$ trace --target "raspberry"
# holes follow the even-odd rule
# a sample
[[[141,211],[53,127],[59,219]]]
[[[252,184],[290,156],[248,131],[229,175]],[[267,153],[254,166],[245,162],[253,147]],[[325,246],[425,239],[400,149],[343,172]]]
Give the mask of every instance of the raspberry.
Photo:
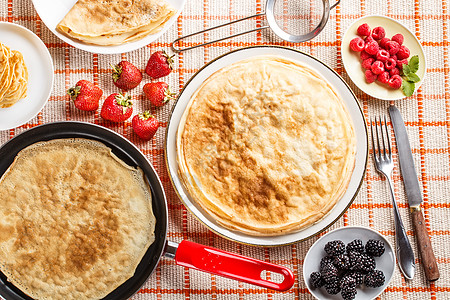
[[[383,62],[386,62],[390,57],[389,53],[385,50],[384,49],[380,49],[377,53],[376,55],[376,59]]]
[[[367,59],[372,57],[372,56],[363,50],[362,52],[361,50],[360,57],[362,61],[363,61]]]
[[[391,41],[386,42],[385,47],[387,51],[388,51],[390,55],[396,55],[400,48],[400,45],[396,42],[391,40]]]
[[[404,40],[404,38],[402,34],[398,33],[399,34],[395,34],[392,38],[392,40],[396,42],[400,45],[402,45]]]
[[[377,42],[373,41],[371,41],[365,45],[365,49],[364,49],[367,53],[371,55],[375,55],[378,51],[379,47]]]
[[[371,69],[371,67],[373,63],[375,60],[373,58],[369,58],[365,60],[362,63],[362,67],[365,69]]]
[[[377,75],[375,74],[370,70],[366,70],[365,73],[365,78],[367,83],[371,83],[375,81],[377,79]]]
[[[397,55],[391,55],[390,58],[394,59],[397,63],[398,60]]]
[[[361,36],[369,36],[371,31],[371,30],[367,23],[365,23],[361,25],[357,28],[357,34]]]
[[[384,84],[388,84],[388,82],[390,78],[389,72],[387,71],[385,71],[378,75],[377,80],[382,83]]]
[[[408,64],[408,63],[407,59],[401,59],[403,60],[398,60],[397,63],[397,67],[401,70],[403,70],[403,66],[404,64]]]
[[[379,43],[380,47],[384,49],[386,49],[385,47],[387,42],[391,40],[390,39],[385,37],[381,39]]]
[[[367,44],[367,43],[375,41],[371,35],[367,36],[364,40],[365,43]]]
[[[385,69],[390,70],[391,70],[396,67],[397,63],[395,59],[391,58],[390,58],[386,61],[385,62]]]
[[[391,69],[389,72],[389,73],[391,77],[395,75],[400,75],[400,71],[399,69],[395,67],[396,68]]]
[[[397,53],[397,56],[399,60],[406,59],[410,56],[410,51],[407,47],[403,45],[402,47],[401,45]]]
[[[384,73],[384,66],[383,62],[376,60],[378,61],[376,61],[372,64],[371,69],[374,74],[378,74],[377,75],[382,73],[383,71]]]
[[[402,79],[399,75],[395,75],[391,77],[388,82],[389,87],[390,87],[394,89],[399,89],[401,87],[402,83]]]
[[[375,40],[379,40],[385,37],[385,29],[382,27],[377,27],[375,28],[374,28],[372,32],[372,36]]]
[[[364,50],[364,48],[365,44],[363,39],[359,37],[356,37],[350,41],[350,49],[353,51],[359,52],[363,50]]]

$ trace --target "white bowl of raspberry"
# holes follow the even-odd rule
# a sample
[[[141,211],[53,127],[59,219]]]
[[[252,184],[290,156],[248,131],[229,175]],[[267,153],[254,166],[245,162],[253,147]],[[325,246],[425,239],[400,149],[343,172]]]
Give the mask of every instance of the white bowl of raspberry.
[[[425,77],[426,71],[426,60],[422,46],[415,35],[404,26],[392,18],[376,15],[372,15],[357,19],[348,28],[342,38],[341,53],[344,67],[348,75],[358,88],[370,96],[384,100],[398,100],[413,95],[420,87]]]
[[[387,239],[376,231],[365,227],[349,226],[336,229],[324,235],[313,244],[305,256],[303,267],[303,276],[307,287],[312,295],[318,299],[339,299],[350,300],[373,299],[380,295],[389,284],[395,269],[395,255],[392,247]]]

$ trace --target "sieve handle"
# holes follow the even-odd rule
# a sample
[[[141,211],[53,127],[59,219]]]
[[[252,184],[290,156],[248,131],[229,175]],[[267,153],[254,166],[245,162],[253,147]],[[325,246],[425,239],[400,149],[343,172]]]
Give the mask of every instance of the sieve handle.
[[[337,0],[330,8],[330,10],[336,7],[340,2],[340,0]]]
[[[176,44],[185,39],[194,36],[210,31],[236,23],[253,18],[266,15],[264,13],[260,13],[254,15],[243,18],[226,23],[216,26],[200,31],[180,37],[173,41],[172,46],[172,50],[177,53],[189,50],[207,45],[228,39],[263,29],[270,28],[267,25],[231,35],[211,41],[204,43],[195,45],[190,47],[182,48],[176,45]]]

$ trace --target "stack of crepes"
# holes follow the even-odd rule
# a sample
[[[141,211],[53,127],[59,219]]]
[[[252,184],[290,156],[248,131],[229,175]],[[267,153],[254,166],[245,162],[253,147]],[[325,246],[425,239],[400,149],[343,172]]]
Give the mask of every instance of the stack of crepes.
[[[342,100],[329,83],[308,66],[276,56],[259,56],[235,63],[218,71],[207,79],[193,95],[179,125],[177,143],[179,174],[192,199],[225,227],[251,235],[262,236],[279,235],[302,229],[320,220],[331,210],[347,189],[355,163],[355,135],[352,122]]]
[[[28,71],[24,61],[23,55],[18,51],[12,50],[0,42],[0,108],[4,108],[12,106],[18,101],[26,97],[27,95]]]
[[[78,0],[68,13],[56,27],[56,29],[70,37],[87,43],[99,45],[118,45],[140,39],[148,35],[160,31],[163,25],[168,21],[175,11],[165,0],[101,0],[97,1],[89,0]]]

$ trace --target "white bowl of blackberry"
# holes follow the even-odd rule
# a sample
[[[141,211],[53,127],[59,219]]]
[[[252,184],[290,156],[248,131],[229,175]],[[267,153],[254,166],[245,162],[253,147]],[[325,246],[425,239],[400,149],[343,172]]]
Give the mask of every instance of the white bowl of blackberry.
[[[305,257],[303,268],[303,276],[307,287],[312,295],[318,299],[323,300],[328,299],[333,300],[342,299],[346,300],[373,299],[380,295],[389,284],[395,269],[395,255],[392,247],[386,238],[376,231],[365,227],[353,226],[346,226],[332,231],[319,238],[311,247]]]

